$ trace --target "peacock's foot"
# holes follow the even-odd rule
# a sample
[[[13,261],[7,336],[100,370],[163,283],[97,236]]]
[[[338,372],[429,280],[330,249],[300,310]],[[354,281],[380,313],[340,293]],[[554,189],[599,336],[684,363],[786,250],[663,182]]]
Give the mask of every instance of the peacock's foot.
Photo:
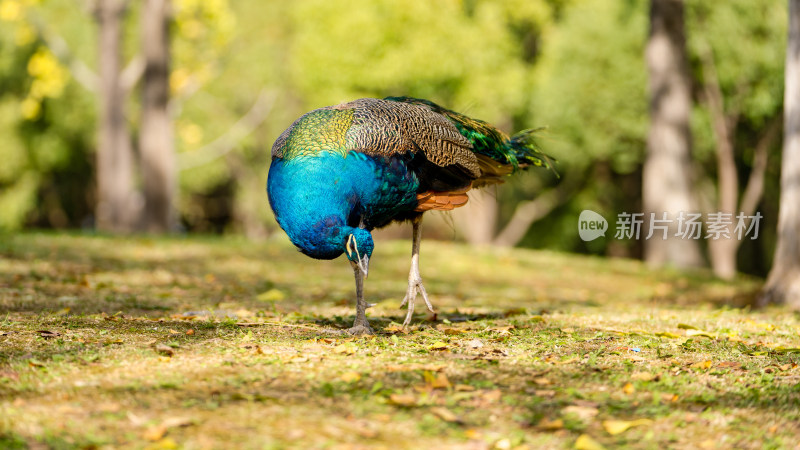
[[[351,335],[357,336],[366,335],[371,335],[375,334],[374,331],[368,323],[362,324],[356,324],[351,328],[346,331]]]
[[[415,307],[416,295],[421,294],[429,311],[433,313],[435,312],[430,302],[420,276],[412,272],[409,278],[409,282],[407,291],[403,301],[400,306],[401,308],[408,304],[406,317],[403,323],[404,328],[408,326],[412,320]]]

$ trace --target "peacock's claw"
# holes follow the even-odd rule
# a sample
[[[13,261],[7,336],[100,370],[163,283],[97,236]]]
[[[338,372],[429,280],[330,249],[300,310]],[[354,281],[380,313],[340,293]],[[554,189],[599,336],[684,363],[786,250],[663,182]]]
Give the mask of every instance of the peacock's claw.
[[[418,294],[421,294],[429,311],[433,313],[435,311],[429,299],[421,278],[418,273],[416,274],[412,273],[409,278],[409,282],[407,291],[402,303],[400,304],[401,308],[406,305],[408,305],[407,312],[403,325],[405,327],[409,325],[413,317],[415,306],[415,301]]]
[[[366,324],[359,324],[352,327],[346,330],[348,334],[356,336],[367,335],[371,335],[375,334],[374,331],[368,323]]]

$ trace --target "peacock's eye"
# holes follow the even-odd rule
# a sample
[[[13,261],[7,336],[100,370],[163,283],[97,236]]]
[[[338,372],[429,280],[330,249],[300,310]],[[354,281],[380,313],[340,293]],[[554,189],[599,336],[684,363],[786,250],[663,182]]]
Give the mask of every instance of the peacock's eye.
[[[360,256],[358,251],[357,242],[355,237],[353,234],[349,234],[347,239],[346,246],[346,250],[348,254],[348,257],[352,259],[352,256],[354,252],[357,256]]]

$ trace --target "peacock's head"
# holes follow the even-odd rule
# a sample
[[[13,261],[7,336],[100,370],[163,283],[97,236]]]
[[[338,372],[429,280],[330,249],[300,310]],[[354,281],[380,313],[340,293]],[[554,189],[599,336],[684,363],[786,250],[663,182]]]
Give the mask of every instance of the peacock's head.
[[[345,254],[353,267],[359,269],[366,278],[368,272],[369,264],[369,260],[374,249],[374,244],[373,239],[369,231],[361,228],[353,228],[351,232],[345,236]]]

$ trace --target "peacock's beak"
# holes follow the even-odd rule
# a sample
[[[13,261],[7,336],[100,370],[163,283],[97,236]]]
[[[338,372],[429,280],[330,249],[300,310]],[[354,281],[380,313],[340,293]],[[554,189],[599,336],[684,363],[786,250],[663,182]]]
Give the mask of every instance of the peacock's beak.
[[[346,244],[346,250],[352,266],[355,268],[356,266],[362,273],[366,279],[368,275],[369,263],[369,259],[368,255],[361,256],[359,251],[355,237],[351,233],[348,237]],[[352,259],[353,253],[356,256],[355,261]]]
[[[369,263],[369,257],[365,254],[358,262],[358,268],[360,269],[366,279],[368,277]]]

